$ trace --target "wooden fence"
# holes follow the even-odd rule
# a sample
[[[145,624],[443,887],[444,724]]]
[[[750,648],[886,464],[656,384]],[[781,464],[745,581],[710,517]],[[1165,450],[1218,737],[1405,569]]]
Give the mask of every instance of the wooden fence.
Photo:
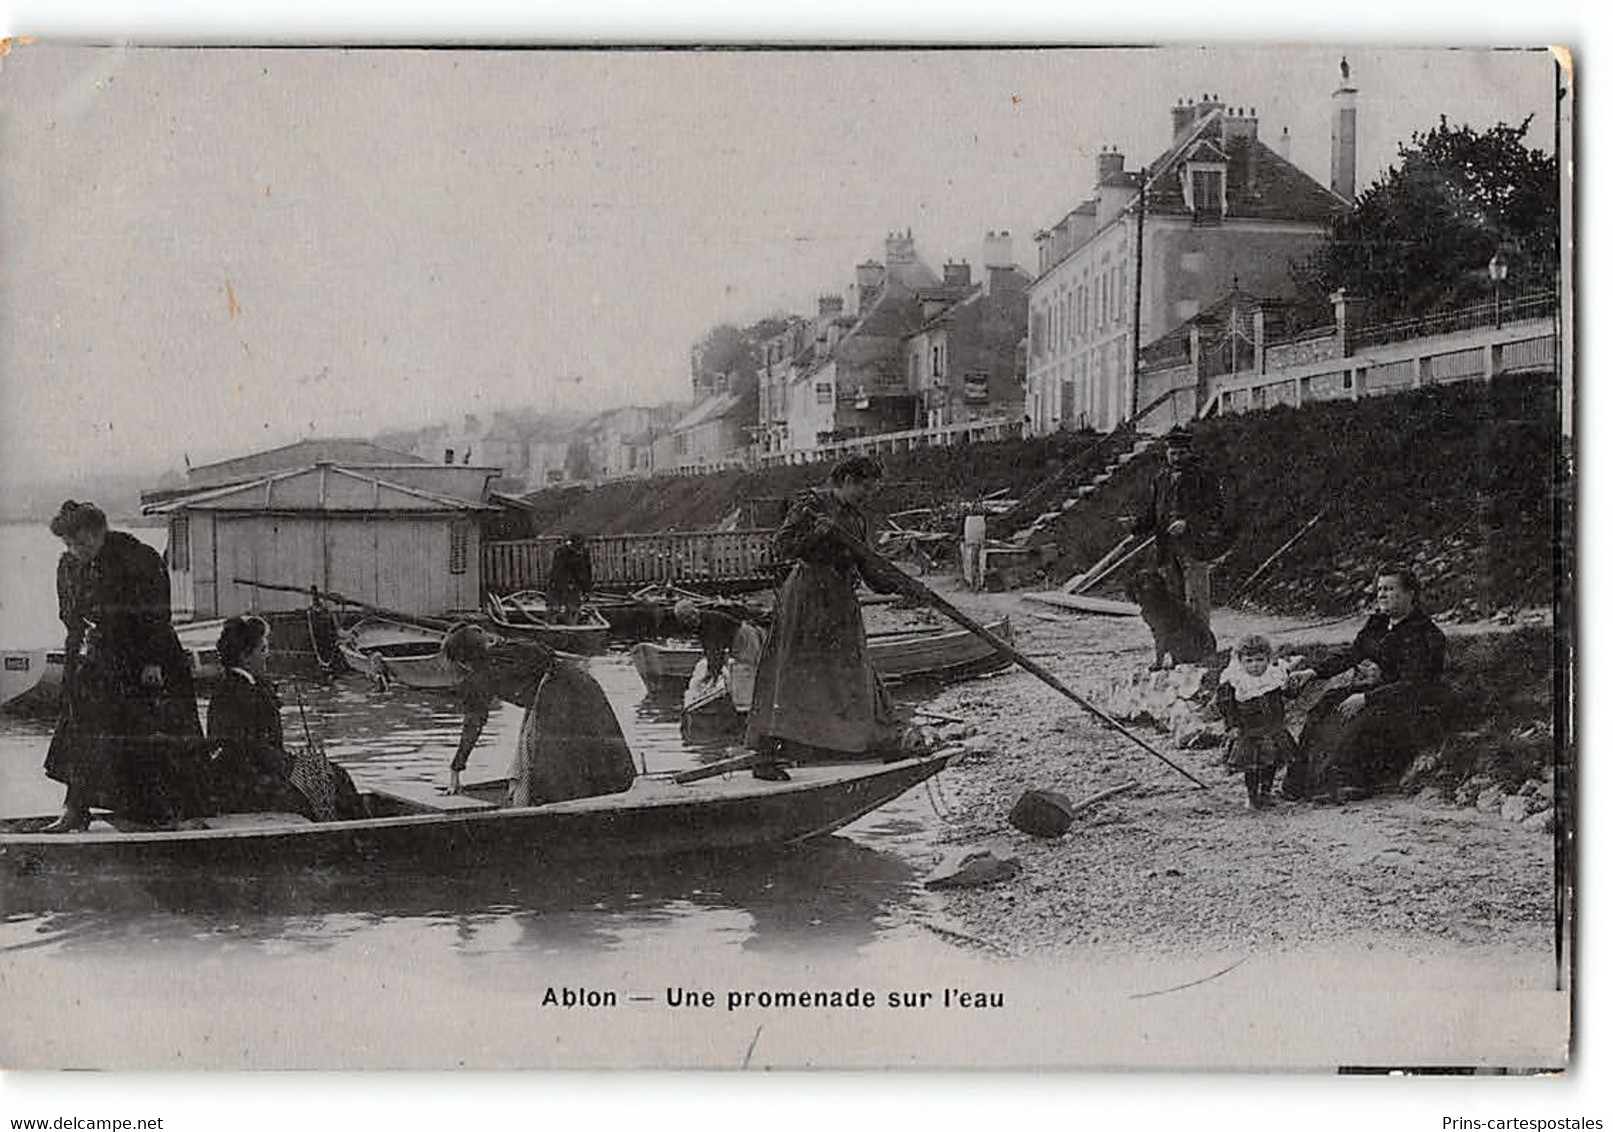
[[[708,532],[680,532],[597,536],[588,540],[595,588],[629,590],[652,582],[755,582],[771,578],[773,528]],[[544,589],[554,549],[564,540],[560,537],[548,536],[530,539],[487,543],[482,548],[482,586],[487,593],[505,594],[526,589]]]

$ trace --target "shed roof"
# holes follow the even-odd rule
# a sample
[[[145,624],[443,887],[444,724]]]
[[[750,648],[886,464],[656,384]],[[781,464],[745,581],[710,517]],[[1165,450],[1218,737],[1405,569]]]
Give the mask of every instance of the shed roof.
[[[143,507],[146,514],[165,514],[185,510],[226,511],[288,511],[369,513],[388,512],[452,513],[497,510],[480,500],[471,500],[385,479],[380,468],[353,469],[323,462],[314,466],[269,474],[249,481],[202,490]]]

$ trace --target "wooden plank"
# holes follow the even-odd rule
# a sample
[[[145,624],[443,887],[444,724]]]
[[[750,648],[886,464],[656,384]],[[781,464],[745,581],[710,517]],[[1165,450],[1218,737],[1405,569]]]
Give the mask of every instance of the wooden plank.
[[[1132,603],[1053,591],[1028,593],[1024,595],[1027,600],[1072,611],[1117,616],[1140,616],[1140,608]]]
[[[482,800],[465,794],[454,795],[435,792],[435,788],[425,784],[400,784],[385,788],[370,787],[361,792],[399,802],[429,812],[481,812],[500,808],[497,803]]]
[[[1116,560],[1125,554],[1136,544],[1137,538],[1136,534],[1129,534],[1084,573],[1071,579],[1060,588],[1067,593],[1078,593],[1088,584],[1088,580],[1099,574]]]

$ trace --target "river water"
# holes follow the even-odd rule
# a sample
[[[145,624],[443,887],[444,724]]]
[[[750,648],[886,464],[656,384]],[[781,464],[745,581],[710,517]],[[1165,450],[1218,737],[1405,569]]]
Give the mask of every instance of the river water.
[[[787,957],[790,963],[933,965],[960,949],[933,927],[940,905],[919,883],[936,856],[937,807],[945,805],[945,775],[932,789],[920,788],[833,836],[791,849],[554,875],[394,875],[266,881],[240,876],[162,878],[39,888],[9,881],[0,926],[0,966],[12,990],[37,989],[39,1011],[59,1010],[48,987],[98,987],[116,999],[141,998],[158,985],[186,998],[185,979],[198,974],[217,1013],[205,1012],[239,1027],[257,1010],[313,993],[328,1029],[376,1016],[378,976],[408,973],[411,991],[437,1009],[467,1001],[462,984],[496,975],[489,985],[515,991],[550,986],[558,969],[611,973],[610,986],[647,994],[755,956]],[[311,727],[358,784],[444,783],[460,721],[450,696],[395,687],[383,693],[352,677],[282,679],[283,701],[303,700]],[[102,1019],[59,1039],[27,1031],[27,992],[7,1012],[19,1031],[4,1037],[6,1064],[173,1063],[300,1063],[298,1054],[271,1044],[237,1051],[193,1048],[195,1033],[179,1041],[163,1030],[155,1046]],[[54,612],[53,569],[58,546],[41,527],[0,526],[0,634],[9,646],[59,642]],[[649,695],[623,651],[589,660],[645,770],[688,768],[722,753],[712,746],[687,746],[678,734],[677,699]],[[9,815],[55,812],[62,790],[41,773],[51,723],[0,715],[0,810]],[[452,1064],[451,1051],[414,1027],[405,1036],[391,1028],[365,1037],[364,1055],[340,1046],[361,1063]],[[519,726],[521,710],[507,705],[496,711],[470,764],[467,780],[504,776]],[[545,1061],[544,1051],[482,1048],[478,1063],[523,1064]],[[300,739],[299,715],[287,711],[288,738]],[[160,546],[162,531],[135,532]],[[461,988],[439,1001],[440,987]]]

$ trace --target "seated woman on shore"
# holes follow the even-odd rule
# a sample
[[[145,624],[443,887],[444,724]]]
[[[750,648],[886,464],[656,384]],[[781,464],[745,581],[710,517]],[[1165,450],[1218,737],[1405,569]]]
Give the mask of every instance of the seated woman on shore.
[[[214,765],[211,811],[218,813],[292,812],[316,821],[362,817],[362,805],[349,775],[315,751],[285,748],[279,700],[267,670],[271,627],[258,616],[228,618],[223,627],[216,647],[224,674],[210,702],[207,720],[208,737],[222,743]]]
[[[1349,648],[1308,669],[1296,670],[1290,678],[1296,688],[1315,678],[1331,678],[1369,661],[1377,677],[1355,681],[1347,687],[1328,690],[1310,712],[1299,741],[1299,753],[1284,780],[1284,796],[1347,800],[1363,797],[1403,772],[1418,748],[1435,735],[1448,696],[1443,681],[1445,637],[1418,605],[1419,582],[1408,567],[1393,565],[1379,569],[1375,587],[1378,607]]]
[[[496,701],[503,700],[526,708],[509,777],[507,801],[516,807],[622,792],[631,786],[636,774],[629,747],[603,690],[590,674],[537,642],[494,639],[471,624],[455,626],[444,640],[444,655],[458,667],[464,720],[458,746],[450,768],[449,792],[461,793],[461,776]]]

